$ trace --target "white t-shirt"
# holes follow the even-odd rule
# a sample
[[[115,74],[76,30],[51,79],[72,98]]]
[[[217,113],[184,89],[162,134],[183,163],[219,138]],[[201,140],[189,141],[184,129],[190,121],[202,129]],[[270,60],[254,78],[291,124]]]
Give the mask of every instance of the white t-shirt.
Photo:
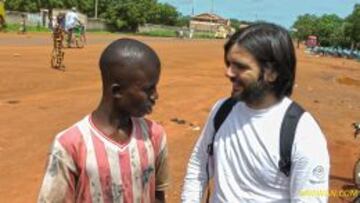
[[[210,162],[211,174],[214,179],[214,187],[211,197],[211,202],[217,203],[278,202],[302,202],[306,203],[317,202],[327,202],[327,197],[329,173],[329,157],[326,140],[320,128],[312,116],[307,111],[302,115],[297,126],[291,155],[292,163],[291,173],[289,177],[285,176],[278,168],[278,164],[280,157],[280,129],[283,118],[288,107],[292,101],[286,97],[277,104],[267,109],[258,110],[250,109],[243,101],[236,104],[218,131],[214,143],[214,154]],[[206,166],[208,160],[207,147],[211,140],[214,132],[213,119],[223,99],[215,104],[201,135],[194,149],[189,162],[181,199],[183,203],[200,202],[207,184],[207,173]]]
[[[79,19],[78,15],[74,12],[72,11],[70,11],[66,13],[65,20],[65,29],[68,30],[74,28],[78,23]]]

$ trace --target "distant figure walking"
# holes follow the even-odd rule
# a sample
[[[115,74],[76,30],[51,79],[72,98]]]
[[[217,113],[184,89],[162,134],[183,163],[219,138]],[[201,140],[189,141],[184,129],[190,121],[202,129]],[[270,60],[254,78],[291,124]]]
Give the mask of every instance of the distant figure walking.
[[[26,14],[21,14],[21,20],[20,27],[18,33],[19,34],[26,34],[27,30],[26,25]]]
[[[61,49],[63,48],[64,34],[63,23],[65,16],[64,14],[59,14],[56,19],[56,23],[54,23],[53,34],[52,32],[53,42],[53,48],[51,58],[51,67],[58,70],[65,70],[65,67],[63,63],[64,57],[64,51]]]

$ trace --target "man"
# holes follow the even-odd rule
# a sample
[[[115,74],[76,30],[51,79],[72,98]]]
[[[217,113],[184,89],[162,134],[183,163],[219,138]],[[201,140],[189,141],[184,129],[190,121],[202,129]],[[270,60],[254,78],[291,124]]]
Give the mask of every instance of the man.
[[[183,203],[194,202],[201,202],[204,193],[204,189],[208,184],[209,178],[214,177],[214,189],[210,199],[212,203],[281,202],[327,202],[326,194],[322,196],[310,195],[319,191],[323,193],[328,191],[329,157],[325,138],[314,118],[308,112],[302,113],[297,124],[293,142],[289,152],[290,160],[285,161],[287,167],[283,167],[281,144],[283,140],[281,136],[283,122],[288,123],[286,118],[288,108],[294,103],[289,97],[292,93],[294,83],[296,62],[295,53],[291,38],[286,30],[274,24],[261,23],[252,25],[239,31],[233,35],[225,45],[225,53],[226,75],[232,83],[232,97],[236,102],[217,131],[215,133],[214,118],[223,104],[224,100],[218,101],[213,108],[202,133],[193,151],[189,162],[181,199]]]
[[[72,38],[73,31],[75,27],[82,24],[80,20],[76,11],[77,11],[75,7],[74,7],[70,10],[72,11],[67,12],[65,18],[65,31],[67,32],[68,36],[67,43],[68,41],[68,47],[70,47],[71,46]]]
[[[103,52],[100,58],[100,66],[103,88],[103,93],[99,106],[89,115],[71,127],[58,134],[53,143],[47,169],[37,202],[121,202],[136,203],[165,202],[165,189],[168,185],[167,158],[167,147],[165,133],[162,127],[153,121],[143,118],[146,114],[150,114],[155,103],[158,98],[157,87],[160,75],[160,62],[156,53],[148,46],[138,41],[130,39],[119,39],[110,44]]]
[[[21,20],[20,27],[18,33],[19,34],[26,34],[27,31],[27,27],[26,22],[27,16],[24,12],[22,15],[21,13]]]

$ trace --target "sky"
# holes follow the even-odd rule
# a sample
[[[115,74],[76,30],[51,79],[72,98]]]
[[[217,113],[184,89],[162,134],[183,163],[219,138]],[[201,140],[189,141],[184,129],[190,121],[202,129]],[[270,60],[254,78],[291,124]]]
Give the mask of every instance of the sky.
[[[239,20],[251,21],[262,20],[279,24],[287,28],[290,28],[296,20],[298,16],[308,13],[320,16],[324,14],[336,14],[343,18],[351,14],[356,3],[360,4],[360,0],[159,0],[159,2],[168,3],[176,7],[178,11],[185,15],[191,15],[193,6],[195,15],[205,12],[211,12],[212,8],[215,13],[225,18],[235,18]]]

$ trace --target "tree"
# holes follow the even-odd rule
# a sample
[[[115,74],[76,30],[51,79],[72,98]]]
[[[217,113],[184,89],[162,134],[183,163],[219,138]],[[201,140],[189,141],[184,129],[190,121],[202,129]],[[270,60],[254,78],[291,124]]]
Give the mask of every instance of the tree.
[[[105,14],[103,15],[108,23],[114,26],[115,28],[120,30],[137,31],[139,25],[146,23],[151,13],[155,8],[156,4],[156,0],[113,0],[109,5]]]
[[[37,12],[38,10],[38,1],[33,1],[15,0],[7,0],[9,1],[5,1],[5,8],[8,10],[13,10],[25,12]]]
[[[177,21],[175,25],[179,27],[184,27],[185,25],[185,27],[189,26],[191,18],[192,17],[187,15],[185,16],[184,16],[180,14],[178,17]]]
[[[355,44],[359,44],[360,42],[360,4],[356,4],[354,7],[352,14],[351,14],[346,18],[345,23],[345,34],[351,41],[353,46],[353,48]]]
[[[306,40],[309,35],[313,35],[316,34],[316,29],[318,18],[316,15],[305,14],[305,15],[298,16],[298,17],[293,26],[291,26],[297,30],[294,34],[294,36],[300,40]]]
[[[176,8],[166,3],[157,3],[153,8],[153,9],[150,13],[147,22],[157,24],[171,25],[175,25],[180,15]]]
[[[318,42],[323,46],[347,46],[348,44],[345,34],[344,20],[335,14],[326,14],[320,17],[314,15],[306,14],[305,15],[299,16],[297,20],[293,26],[293,30],[297,31],[293,33],[296,38],[300,40],[306,40],[309,35],[314,35],[318,37]]]
[[[240,25],[242,24],[241,21],[237,20],[239,19],[230,18],[231,26],[232,27],[237,31],[240,29]]]
[[[170,25],[177,25],[182,24],[187,25],[191,17],[182,16],[176,9],[176,8],[166,3],[158,3],[157,0],[98,0],[98,11],[99,17],[104,19],[110,25],[117,30],[136,31],[141,24],[150,23]],[[27,12],[38,12],[41,8],[45,8],[49,9],[49,15],[51,15],[54,8],[70,9],[72,7],[76,7],[81,12],[91,17],[94,16],[94,12],[95,0],[26,0],[28,1],[20,0],[8,0],[6,3],[6,7],[10,10],[15,10]]]
[[[351,44],[351,42],[350,38],[346,36],[345,32],[346,24],[344,21],[341,26],[337,28],[330,34],[329,39],[329,44],[330,42],[331,46],[340,47],[345,47],[350,48]]]
[[[337,44],[341,44],[341,39],[342,41],[344,37],[343,30],[343,19],[339,17],[335,14],[325,14],[316,20],[316,25],[314,34],[318,36],[318,40],[322,46],[337,46]]]

